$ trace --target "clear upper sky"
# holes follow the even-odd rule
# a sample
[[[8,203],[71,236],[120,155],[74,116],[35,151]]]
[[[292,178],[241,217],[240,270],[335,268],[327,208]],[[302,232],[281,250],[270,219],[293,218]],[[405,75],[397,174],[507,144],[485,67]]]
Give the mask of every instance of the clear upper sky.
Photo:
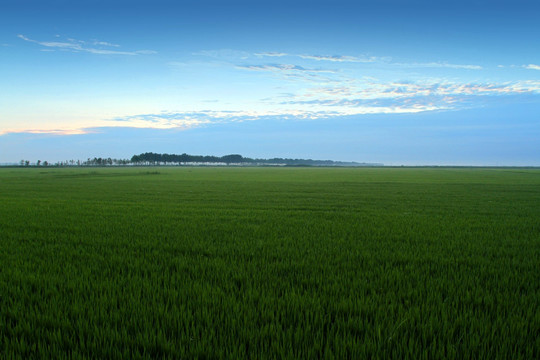
[[[393,164],[516,165],[540,165],[540,1],[338,1],[159,1],[94,1],[1,0],[0,5],[0,163],[45,160],[51,162],[92,157],[130,158],[134,153],[155,152],[222,155],[236,153],[251,157],[281,157],[327,159]]]

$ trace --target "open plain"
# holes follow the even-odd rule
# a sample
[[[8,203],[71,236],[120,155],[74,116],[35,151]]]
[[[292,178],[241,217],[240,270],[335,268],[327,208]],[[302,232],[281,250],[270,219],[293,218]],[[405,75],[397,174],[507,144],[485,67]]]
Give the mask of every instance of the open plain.
[[[448,358],[531,359],[540,356],[540,169],[497,168],[213,168],[179,167],[43,168],[0,168],[0,353],[7,358],[253,358],[407,358],[421,359]]]

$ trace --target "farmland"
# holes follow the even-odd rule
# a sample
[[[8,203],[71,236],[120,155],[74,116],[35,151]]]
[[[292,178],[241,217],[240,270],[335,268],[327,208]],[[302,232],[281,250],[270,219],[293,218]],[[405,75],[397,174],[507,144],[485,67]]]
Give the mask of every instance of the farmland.
[[[0,353],[7,358],[311,358],[492,358],[533,359],[540,354],[540,169],[376,168],[129,168],[0,168]]]

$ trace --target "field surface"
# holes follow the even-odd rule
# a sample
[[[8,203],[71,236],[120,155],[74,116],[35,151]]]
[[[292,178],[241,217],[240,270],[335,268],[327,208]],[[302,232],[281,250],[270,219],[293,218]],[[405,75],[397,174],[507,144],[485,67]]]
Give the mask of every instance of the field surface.
[[[385,168],[58,168],[0,169],[0,358],[15,358],[212,358],[303,358],[412,358],[534,359],[540,354],[540,170],[529,169]]]

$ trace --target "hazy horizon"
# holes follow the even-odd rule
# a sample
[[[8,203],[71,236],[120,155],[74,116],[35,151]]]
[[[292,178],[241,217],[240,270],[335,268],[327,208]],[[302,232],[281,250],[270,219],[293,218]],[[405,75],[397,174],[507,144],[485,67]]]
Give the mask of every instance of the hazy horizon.
[[[532,1],[338,1],[113,1],[91,0],[74,3],[67,1],[5,0],[0,10],[0,163],[17,163],[21,160],[53,162],[98,157],[125,158],[145,152],[208,155],[240,154],[252,158],[293,158],[380,163],[392,165],[540,166],[540,5]]]

